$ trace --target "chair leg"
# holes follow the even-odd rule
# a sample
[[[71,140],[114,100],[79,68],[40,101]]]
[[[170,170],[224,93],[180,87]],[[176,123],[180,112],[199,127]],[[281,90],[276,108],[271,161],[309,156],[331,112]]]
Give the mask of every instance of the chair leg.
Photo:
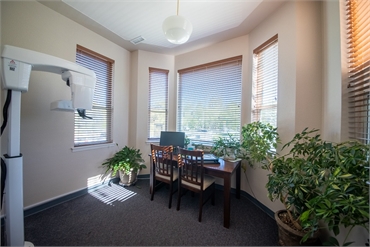
[[[170,183],[170,187],[169,192],[170,190],[169,201],[169,208],[171,208],[172,201],[173,187],[173,183]]]
[[[177,206],[177,211],[181,210],[180,209],[181,198],[182,194],[182,190],[181,186],[179,186],[178,191]]]
[[[154,197],[155,189],[156,185],[156,181],[157,180],[153,179],[153,187],[151,197],[151,201],[153,201]]]
[[[202,214],[203,200],[203,194],[202,192],[198,195],[200,196],[199,205],[199,212],[198,221],[201,222],[202,218]]]
[[[212,197],[211,201],[212,205],[215,205],[215,183],[213,186],[212,193]]]

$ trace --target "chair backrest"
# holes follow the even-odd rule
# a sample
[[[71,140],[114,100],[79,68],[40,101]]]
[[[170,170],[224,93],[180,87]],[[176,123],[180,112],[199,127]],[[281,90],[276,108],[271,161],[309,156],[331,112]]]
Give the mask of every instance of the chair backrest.
[[[151,156],[153,160],[154,171],[158,174],[165,176],[172,177],[173,172],[173,164],[172,166],[173,158],[173,146],[160,146],[152,144],[151,145]]]
[[[178,156],[178,162],[179,168],[181,172],[181,178],[182,180],[198,186],[201,186],[202,189],[204,177],[204,168],[203,170],[204,158],[203,160],[204,152],[201,150],[188,150],[180,148],[179,147]]]

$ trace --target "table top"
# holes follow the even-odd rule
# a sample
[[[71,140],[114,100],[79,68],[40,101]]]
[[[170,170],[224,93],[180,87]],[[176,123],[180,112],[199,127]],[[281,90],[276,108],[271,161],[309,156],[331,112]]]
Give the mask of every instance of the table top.
[[[217,170],[230,173],[233,173],[236,168],[240,163],[241,160],[227,160],[219,159],[219,164],[210,164],[204,163],[203,167],[209,170]]]
[[[226,160],[219,158],[218,161],[218,163],[204,163],[203,165],[205,169],[214,171],[215,172],[232,173],[233,173],[241,162],[241,160],[240,159],[234,160]],[[177,155],[173,155],[173,158],[172,158],[174,162],[177,162]],[[148,155],[151,156],[151,154]]]

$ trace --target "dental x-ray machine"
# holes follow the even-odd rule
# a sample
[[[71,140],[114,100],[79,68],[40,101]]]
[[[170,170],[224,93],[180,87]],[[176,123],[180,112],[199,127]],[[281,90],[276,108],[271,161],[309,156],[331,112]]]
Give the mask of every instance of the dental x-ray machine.
[[[7,175],[5,183],[5,223],[7,246],[24,246],[28,244],[24,240],[24,223],[23,200],[23,158],[20,152],[20,124],[21,102],[21,94],[28,91],[29,82],[31,70],[48,72],[60,74],[62,78],[71,89],[71,101],[62,100],[51,103],[51,109],[55,110],[70,111],[74,112],[75,109],[91,109],[96,81],[96,76],[94,72],[86,68],[66,60],[45,54],[13,46],[5,45],[2,54],[2,61],[3,89],[8,91],[8,97],[11,97],[9,108],[8,153],[4,155],[6,165]]]

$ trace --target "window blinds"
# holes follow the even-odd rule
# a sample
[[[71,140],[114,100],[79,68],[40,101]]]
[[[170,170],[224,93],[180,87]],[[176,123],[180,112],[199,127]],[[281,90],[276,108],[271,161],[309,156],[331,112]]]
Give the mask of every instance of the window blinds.
[[[235,57],[206,64],[185,69],[179,70],[178,101],[177,130],[185,132],[188,137],[193,141],[212,142],[216,137],[224,136],[228,133],[234,134],[239,137],[240,133],[241,113],[240,105],[241,105],[242,56]]]
[[[160,138],[160,132],[167,130],[168,101],[168,75],[169,71],[167,70],[153,68],[149,68],[149,93],[148,116],[148,139],[156,139]]]
[[[260,121],[265,123],[269,123],[276,128],[277,122],[277,98],[278,76],[278,35],[276,35],[264,43],[253,51],[253,76],[252,99],[252,122]]]
[[[97,80],[94,93],[92,110],[87,110],[85,114],[93,119],[83,119],[76,112],[75,115],[74,146],[80,146],[107,143],[112,142],[111,134],[112,130],[112,73],[114,61],[93,51],[87,49],[77,44],[76,63],[94,71],[96,74]]]
[[[349,134],[350,138],[358,139],[364,143],[369,143],[370,137],[369,133],[370,129],[369,123],[370,123],[370,57],[370,0],[347,0],[346,3],[347,30],[348,48],[349,76],[348,92],[349,100]]]

